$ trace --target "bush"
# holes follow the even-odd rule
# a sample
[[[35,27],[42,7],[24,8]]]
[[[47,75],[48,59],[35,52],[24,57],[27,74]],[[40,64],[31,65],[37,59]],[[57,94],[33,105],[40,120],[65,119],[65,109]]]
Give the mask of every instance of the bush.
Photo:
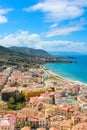
[[[16,106],[15,105],[15,100],[12,96],[10,99],[9,97],[8,103],[8,107],[9,109],[13,109],[14,110]]]
[[[76,96],[76,94],[75,93],[71,93],[70,96]]]
[[[23,108],[24,108],[25,104],[24,101],[24,97],[21,93],[17,100],[16,101],[13,97],[9,98],[8,102],[7,105],[8,103],[8,108],[14,110],[19,110]]]
[[[19,103],[16,104],[16,110],[20,110],[21,109],[24,107],[24,103],[19,102]]]
[[[4,87],[2,84],[0,87],[0,93],[1,91]]]

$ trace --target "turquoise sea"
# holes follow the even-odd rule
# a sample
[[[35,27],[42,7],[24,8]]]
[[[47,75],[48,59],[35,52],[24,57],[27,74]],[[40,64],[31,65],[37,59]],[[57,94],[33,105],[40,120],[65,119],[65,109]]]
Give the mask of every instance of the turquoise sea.
[[[73,79],[71,80],[79,81],[85,83],[87,83],[87,55],[75,55],[76,58],[74,59],[79,63],[74,63],[70,64],[64,63],[60,64],[62,63],[50,63],[43,65],[48,69],[49,69],[57,74],[58,74],[63,77],[66,78]],[[72,56],[74,56],[73,54]]]

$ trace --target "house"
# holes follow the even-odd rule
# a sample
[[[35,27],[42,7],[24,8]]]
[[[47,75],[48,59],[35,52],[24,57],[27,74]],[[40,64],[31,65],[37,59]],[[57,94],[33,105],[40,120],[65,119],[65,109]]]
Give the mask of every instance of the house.
[[[16,117],[17,121],[17,124],[27,124],[26,120],[27,118],[25,114],[21,113],[17,113]]]
[[[77,125],[73,126],[72,130],[87,130],[87,122],[85,123],[78,123]]]
[[[59,129],[55,127],[52,127],[48,130],[59,130]]]
[[[24,127],[20,130],[31,130],[31,128],[26,126],[27,127]]]
[[[0,130],[15,130],[15,126],[16,120],[15,116],[4,116],[6,117],[2,117],[2,119],[0,121]]]
[[[41,127],[45,127],[49,126],[49,120],[48,119],[44,117],[40,117],[39,120],[39,126]]]
[[[71,130],[72,126],[72,120],[64,120],[60,122],[60,130]]]
[[[46,128],[40,127],[41,128],[37,128],[37,130],[46,130]]]

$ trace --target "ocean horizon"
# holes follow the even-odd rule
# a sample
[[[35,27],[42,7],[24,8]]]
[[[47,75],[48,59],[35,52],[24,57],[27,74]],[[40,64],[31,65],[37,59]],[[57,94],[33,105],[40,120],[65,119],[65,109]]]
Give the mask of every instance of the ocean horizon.
[[[76,63],[48,63],[44,65],[44,67],[61,76],[68,79],[81,82],[84,83],[86,83],[87,85],[87,55],[80,55],[82,54],[78,55],[80,54],[74,55],[75,54],[70,54],[67,56],[73,56],[76,58],[74,60],[78,62]],[[60,54],[56,54],[55,52],[55,55],[60,55],[61,56],[66,55],[62,53]]]

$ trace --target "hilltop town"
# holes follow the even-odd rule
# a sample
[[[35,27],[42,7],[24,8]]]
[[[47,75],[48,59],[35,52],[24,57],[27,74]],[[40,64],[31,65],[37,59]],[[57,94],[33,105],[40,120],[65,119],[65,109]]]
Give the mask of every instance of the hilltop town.
[[[40,68],[28,68],[27,71],[23,71],[20,69],[14,66],[8,66],[10,67],[5,66],[0,73],[0,130],[33,130],[49,130],[47,129],[54,130],[87,130],[87,85],[77,82],[66,79],[63,78],[48,70],[41,65]]]

